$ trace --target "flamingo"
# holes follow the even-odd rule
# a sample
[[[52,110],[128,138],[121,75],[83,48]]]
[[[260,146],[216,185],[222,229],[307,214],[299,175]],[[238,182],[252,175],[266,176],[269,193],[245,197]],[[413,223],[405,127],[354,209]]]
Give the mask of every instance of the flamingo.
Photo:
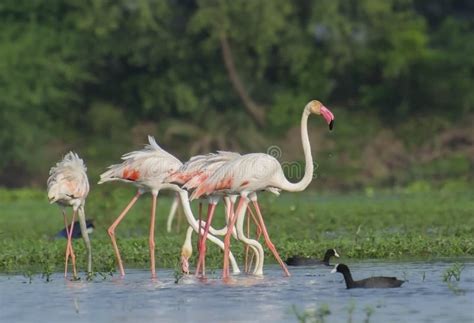
[[[331,131],[334,123],[334,114],[319,101],[313,100],[306,105],[303,111],[301,121],[301,135],[305,161],[305,173],[302,179],[296,183],[292,183],[287,180],[280,164],[277,159],[267,154],[259,153],[247,154],[227,163],[221,167],[211,176],[197,187],[191,196],[191,200],[218,191],[222,191],[233,194],[240,194],[240,199],[235,214],[229,222],[228,231],[224,240],[225,247],[223,277],[229,277],[228,260],[229,245],[233,227],[237,219],[244,216],[250,198],[255,208],[265,240],[266,244],[282,267],[286,275],[290,275],[269,237],[260,209],[255,191],[268,190],[275,193],[281,190],[292,192],[304,191],[312,180],[314,168],[307,128],[307,121],[310,114],[321,115],[329,125]]]
[[[126,207],[108,229],[108,233],[111,239],[116,256],[121,275],[125,275],[123,264],[115,237],[115,229],[123,219],[142,194],[151,191],[152,199],[151,218],[149,235],[150,267],[152,279],[156,277],[155,262],[155,252],[154,229],[157,198],[160,190],[165,189],[175,191],[178,195],[185,211],[186,218],[194,230],[198,231],[198,227],[189,206],[184,205],[189,203],[187,194],[183,194],[183,190],[178,185],[167,183],[166,178],[180,168],[182,164],[179,160],[161,148],[152,136],[148,136],[149,144],[144,149],[128,153],[122,156],[123,163],[110,166],[108,170],[100,175],[100,179],[99,184],[111,181],[119,181],[131,183],[138,188],[137,192]],[[210,240],[217,244],[223,249],[224,245],[221,241],[213,236],[209,236]]]
[[[74,278],[77,277],[75,257],[71,241],[74,230],[74,226],[76,214],[78,214],[83,239],[85,243],[88,254],[88,275],[92,275],[92,259],[91,246],[88,234],[84,211],[85,201],[90,189],[88,179],[86,173],[87,169],[82,159],[75,152],[68,152],[63,159],[50,169],[49,174],[50,175],[47,181],[47,189],[49,202],[58,204],[61,208],[64,219],[65,228],[67,236],[67,243],[65,257],[65,269],[64,276],[67,277],[69,256],[71,256]],[[69,227],[65,208],[69,206],[73,207],[72,221]]]
[[[220,151],[211,154],[194,156],[187,162],[175,173],[170,176],[168,181],[181,184],[184,189],[192,190],[205,180],[224,164],[241,156],[237,153],[224,151]],[[196,275],[199,275],[201,268],[203,277],[205,274],[205,267],[206,239],[217,203],[219,202],[220,196],[213,194],[207,196],[208,202],[208,208],[207,221],[204,228],[204,233],[201,237],[201,230],[199,230],[198,248],[199,252],[199,258],[196,270]],[[244,236],[242,227],[242,231],[237,231],[241,234],[234,234],[234,237],[250,246],[257,255],[259,244],[257,241],[248,239]],[[229,217],[229,207],[235,199],[224,195],[226,210],[226,222]],[[186,272],[185,268],[189,268],[188,261],[189,256],[181,257],[183,272]],[[211,230],[212,235],[225,235],[227,231],[227,227],[221,230]],[[186,240],[182,250],[184,250],[188,243]],[[201,212],[199,212],[199,220],[201,223]],[[201,210],[201,202],[198,209]],[[183,253],[186,255],[192,253]]]

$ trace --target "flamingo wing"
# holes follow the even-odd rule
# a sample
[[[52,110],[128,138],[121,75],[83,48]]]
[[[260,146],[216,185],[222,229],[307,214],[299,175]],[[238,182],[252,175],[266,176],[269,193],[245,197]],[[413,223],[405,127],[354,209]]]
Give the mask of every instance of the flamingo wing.
[[[100,179],[99,184],[109,181],[114,181],[116,180],[128,182],[135,182],[140,183],[152,181],[156,183],[160,183],[164,181],[164,179],[181,167],[182,163],[176,158],[158,146],[155,140],[152,136],[148,136],[149,142],[142,150],[130,152],[122,156],[123,163],[109,166],[107,171],[100,175]]]
[[[269,186],[274,175],[281,167],[276,159],[266,154],[246,154],[224,164],[219,168],[208,178],[198,185],[191,196],[191,200],[217,191],[228,190],[235,192],[246,190],[252,191],[264,189]]]

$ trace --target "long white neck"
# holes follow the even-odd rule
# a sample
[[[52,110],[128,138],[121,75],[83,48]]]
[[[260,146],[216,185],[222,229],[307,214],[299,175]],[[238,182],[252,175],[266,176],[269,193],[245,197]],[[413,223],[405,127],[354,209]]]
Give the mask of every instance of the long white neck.
[[[312,181],[314,168],[312,155],[311,152],[311,148],[307,128],[307,123],[310,112],[308,107],[306,107],[303,112],[301,120],[301,135],[302,143],[305,159],[305,173],[303,177],[300,181],[296,183],[292,183],[288,181],[284,175],[281,183],[277,187],[283,190],[293,192],[303,191]]]
[[[182,255],[187,255],[189,258],[192,254],[192,244],[191,240],[192,234],[194,230],[192,226],[189,226],[187,230],[186,237],[185,241],[182,247]]]

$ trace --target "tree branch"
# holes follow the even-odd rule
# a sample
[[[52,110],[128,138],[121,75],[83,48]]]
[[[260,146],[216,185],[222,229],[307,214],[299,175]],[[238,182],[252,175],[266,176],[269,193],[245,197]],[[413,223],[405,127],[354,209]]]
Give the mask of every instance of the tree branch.
[[[259,127],[263,127],[265,124],[265,115],[264,108],[259,105],[255,102],[252,99],[245,88],[237,72],[229,43],[225,33],[221,32],[220,35],[220,42],[222,50],[223,59],[231,82],[235,90],[242,101],[247,112],[253,119]]]

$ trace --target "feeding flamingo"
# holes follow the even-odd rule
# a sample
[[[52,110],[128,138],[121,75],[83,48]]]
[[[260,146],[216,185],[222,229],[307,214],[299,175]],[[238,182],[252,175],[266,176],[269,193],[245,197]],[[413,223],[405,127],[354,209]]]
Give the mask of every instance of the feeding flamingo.
[[[78,214],[81,231],[86,247],[88,254],[88,275],[92,274],[92,257],[90,241],[88,235],[84,209],[85,201],[89,191],[89,184],[86,172],[87,169],[82,159],[75,152],[69,152],[63,159],[50,169],[49,176],[47,183],[48,198],[51,204],[56,203],[62,208],[62,212],[64,219],[65,228],[67,235],[67,242],[65,260],[65,277],[67,277],[68,265],[68,260],[70,255],[72,261],[74,278],[77,277],[75,256],[72,245],[72,236],[76,214]],[[71,224],[69,227],[68,223],[65,208],[70,205],[73,209]]]
[[[144,192],[151,192],[152,196],[152,202],[151,217],[149,237],[149,246],[151,263],[150,267],[152,277],[156,277],[155,264],[155,252],[154,229],[157,198],[160,190],[167,189],[177,192],[181,200],[187,220],[194,230],[198,231],[198,226],[193,216],[189,206],[187,207],[183,204],[189,204],[188,197],[177,185],[168,183],[166,179],[169,175],[177,171],[182,165],[179,160],[158,146],[155,140],[152,136],[148,136],[149,144],[144,149],[128,153],[122,156],[123,163],[110,166],[107,171],[101,174],[99,184],[111,181],[119,181],[131,183],[138,188],[137,192],[129,203],[109,228],[108,233],[112,241],[113,246],[117,259],[121,275],[125,275],[122,261],[115,237],[115,229],[138,199]],[[209,236],[209,239],[223,248],[224,246],[222,242],[213,236]]]
[[[240,154],[231,152],[220,151],[211,154],[194,156],[187,162],[175,173],[170,176],[168,181],[181,184],[184,189],[193,190],[215,172],[221,166],[230,161],[240,157]],[[211,194],[207,196],[208,204],[208,210],[206,224],[204,228],[204,234],[201,238],[201,230],[199,230],[198,248],[199,252],[199,258],[196,269],[196,276],[202,271],[202,274],[205,275],[205,264],[206,242],[207,234],[210,228],[210,223],[212,220],[216,206],[220,198],[220,194]],[[250,246],[257,255],[257,248],[261,247],[257,241],[248,239],[243,235],[243,228],[240,234],[234,234],[235,238],[240,240]],[[229,207],[233,207],[232,199],[225,195],[224,197],[226,208],[226,223],[231,213]],[[227,228],[220,230],[211,230],[212,235],[226,234]],[[189,268],[187,261],[188,257],[185,256],[181,258],[183,268]],[[199,207],[199,221],[201,224],[201,201]],[[259,258],[256,260],[258,265]],[[185,240],[185,245],[188,243]]]
[[[229,277],[228,260],[228,255],[231,235],[233,227],[237,219],[244,216],[250,198],[256,210],[262,231],[267,245],[284,270],[287,276],[289,273],[270,239],[264,223],[255,192],[263,190],[283,190],[292,192],[303,191],[312,181],[314,168],[307,128],[307,121],[310,114],[322,115],[331,130],[334,122],[334,114],[319,101],[313,100],[306,105],[303,111],[301,121],[301,135],[305,161],[305,173],[302,179],[296,183],[292,183],[287,180],[280,164],[277,159],[267,154],[259,153],[247,154],[225,164],[206,180],[198,186],[191,196],[191,200],[218,191],[222,191],[231,194],[237,194],[241,196],[237,209],[228,226],[228,231],[225,237],[224,267],[223,278]]]

